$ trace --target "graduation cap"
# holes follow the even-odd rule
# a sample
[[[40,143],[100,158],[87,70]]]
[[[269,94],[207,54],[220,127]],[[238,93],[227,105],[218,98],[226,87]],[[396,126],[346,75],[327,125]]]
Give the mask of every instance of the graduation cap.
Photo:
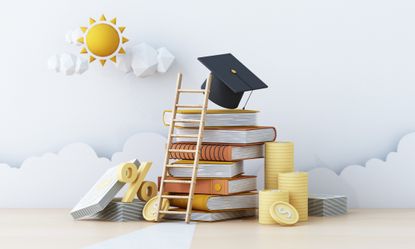
[[[260,89],[269,87],[265,83],[254,74],[237,59],[231,54],[225,54],[203,57],[199,57],[198,60],[212,72],[212,79],[209,99],[221,107],[232,109],[237,108],[245,91],[251,91]],[[206,84],[206,80],[200,88],[204,89]]]

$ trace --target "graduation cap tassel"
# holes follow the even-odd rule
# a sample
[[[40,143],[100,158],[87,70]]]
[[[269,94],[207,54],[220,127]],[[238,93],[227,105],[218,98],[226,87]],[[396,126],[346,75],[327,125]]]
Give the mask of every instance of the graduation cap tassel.
[[[253,91],[254,90],[250,91],[250,93],[242,109],[243,110],[245,110],[246,106],[247,106],[248,102],[249,101],[251,96],[253,92]]]

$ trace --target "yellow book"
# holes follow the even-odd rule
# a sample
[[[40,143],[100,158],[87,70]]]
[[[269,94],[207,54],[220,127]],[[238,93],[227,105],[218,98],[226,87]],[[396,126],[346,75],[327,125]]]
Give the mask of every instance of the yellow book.
[[[206,113],[205,126],[256,126],[257,116],[258,111],[254,110],[231,109],[208,109]],[[189,119],[196,120],[201,118],[201,110],[193,109],[184,109],[180,110],[177,110],[176,119]],[[169,126],[172,116],[172,110],[165,110],[163,113],[163,122],[165,126]],[[175,126],[190,127],[195,127],[199,124],[191,123],[181,123],[177,122]]]
[[[257,199],[258,197],[256,192],[249,192],[233,195],[223,196],[213,195],[195,194],[193,200],[192,209],[196,210],[207,211],[229,210],[240,209],[246,209],[257,208]],[[187,206],[187,199],[170,199],[170,205],[173,206],[185,209]]]

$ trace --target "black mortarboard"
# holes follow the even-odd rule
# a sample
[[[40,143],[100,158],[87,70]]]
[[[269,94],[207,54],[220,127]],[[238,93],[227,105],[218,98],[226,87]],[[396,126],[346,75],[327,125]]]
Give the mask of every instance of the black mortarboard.
[[[198,60],[210,70],[212,74],[212,79],[209,99],[218,105],[223,107],[232,109],[237,108],[245,91],[251,91],[268,87],[265,83],[254,74],[230,53],[229,54],[225,54],[203,57],[199,57]],[[206,80],[202,85],[202,89],[205,89]]]

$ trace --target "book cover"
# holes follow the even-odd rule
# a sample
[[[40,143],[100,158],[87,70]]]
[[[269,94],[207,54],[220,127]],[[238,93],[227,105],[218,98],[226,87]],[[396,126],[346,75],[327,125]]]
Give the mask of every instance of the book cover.
[[[197,211],[198,210],[192,211],[191,218],[191,220],[196,221],[202,221],[209,222],[234,219],[247,217],[251,217],[256,215],[256,209],[243,209],[239,210],[232,210],[215,212]],[[176,220],[183,220],[184,218],[184,214],[168,214],[164,217],[167,219]],[[185,210],[175,209],[175,211],[183,211]]]
[[[192,204],[192,210],[210,211],[229,210],[240,209],[253,208],[257,208],[257,200],[258,196],[256,192],[250,192],[246,193],[243,193],[227,196],[211,195],[195,194]],[[187,199],[170,199],[170,205],[173,206],[185,209],[187,208]]]
[[[200,160],[215,161],[230,161],[243,160],[257,158],[262,158],[264,151],[263,146],[263,142],[258,144],[242,145],[216,144],[202,144],[200,154]],[[174,152],[170,152],[170,158],[177,159],[194,160],[194,153]],[[173,143],[171,149],[194,150],[196,147],[196,143]]]
[[[256,190],[256,176],[246,176],[244,175],[231,178],[203,178],[197,179],[195,187],[195,194],[200,194],[223,195],[227,195],[244,192],[252,191]],[[164,188],[164,192],[179,193],[189,193],[190,184],[174,183],[165,183]],[[166,179],[182,179],[184,178],[166,177]],[[160,187],[161,176],[158,179],[158,186]]]
[[[249,126],[227,127],[205,127],[203,134],[203,144],[215,144],[219,143],[226,144],[252,144],[259,143],[270,142],[275,140],[277,136],[277,132],[275,127],[269,126]],[[194,127],[189,127],[187,128],[177,128],[176,130],[177,134],[182,135],[198,135],[198,128]],[[179,138],[175,138],[175,143],[190,142],[196,142],[196,138]]]
[[[229,162],[215,161],[205,161],[201,160],[198,165],[197,174],[197,178],[230,178],[239,175],[243,174],[243,161],[233,161]],[[193,173],[193,168],[169,168],[168,171],[171,176],[178,177],[191,177]],[[174,165],[190,165],[190,166],[194,164],[194,160],[179,160],[172,163]]]
[[[257,123],[257,115],[258,111],[253,110],[229,109],[208,109],[205,118],[205,126],[255,126]],[[201,118],[201,110],[193,109],[186,109],[182,110],[177,110],[176,119],[182,120],[185,119],[190,119],[197,120]],[[165,126],[170,125],[172,116],[171,110],[165,110],[163,113],[163,122]],[[187,127],[197,127],[198,124],[176,122],[176,126]]]

